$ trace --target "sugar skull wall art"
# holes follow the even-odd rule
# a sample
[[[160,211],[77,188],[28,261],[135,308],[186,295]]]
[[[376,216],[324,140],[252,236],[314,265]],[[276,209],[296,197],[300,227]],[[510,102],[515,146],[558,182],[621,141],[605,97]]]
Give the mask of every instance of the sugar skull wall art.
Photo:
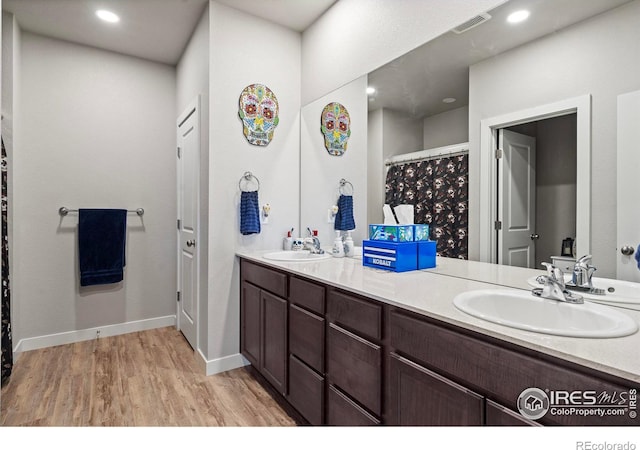
[[[279,110],[277,98],[273,92],[266,86],[262,84],[252,84],[242,90],[239,100],[239,109],[238,113],[243,125],[243,133],[250,144],[261,146],[267,146],[273,137],[274,131],[279,122]]]
[[[322,112],[321,119],[321,130],[324,136],[325,146],[330,155],[339,156],[343,155],[347,148],[347,143],[351,133],[350,126],[350,117],[346,108],[339,103],[334,102],[325,106]]]

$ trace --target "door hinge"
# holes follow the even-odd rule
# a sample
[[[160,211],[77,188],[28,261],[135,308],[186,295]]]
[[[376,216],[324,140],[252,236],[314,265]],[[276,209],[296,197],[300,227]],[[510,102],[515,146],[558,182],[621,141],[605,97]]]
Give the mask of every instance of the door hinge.
[[[498,220],[496,222],[495,220],[494,226],[495,230],[501,230],[502,228],[502,222]]]
[[[180,230],[181,224],[181,220],[179,219],[177,219],[177,229]]]
[[[495,151],[495,158],[497,159],[501,159],[503,155],[503,150],[499,148],[498,147]]]
[[[180,158],[181,156],[181,148],[179,147],[177,147],[177,157]]]
[[[180,293],[178,290],[177,295],[176,297],[178,303],[179,301],[180,303]]]

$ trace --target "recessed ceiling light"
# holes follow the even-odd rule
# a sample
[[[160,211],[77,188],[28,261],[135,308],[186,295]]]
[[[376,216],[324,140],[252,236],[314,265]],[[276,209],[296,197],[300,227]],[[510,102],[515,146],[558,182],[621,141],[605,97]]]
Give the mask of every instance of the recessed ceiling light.
[[[102,20],[111,23],[116,23],[120,21],[120,20],[119,16],[114,13],[110,11],[104,10],[99,10],[97,11],[96,12],[96,16],[100,18]]]
[[[373,87],[367,87],[366,90],[367,95],[371,95],[375,93],[376,91],[377,90]]]
[[[529,11],[525,10],[520,10],[510,14],[507,18],[508,23],[517,23],[521,22],[525,20],[529,17],[530,13]]]
[[[457,99],[456,98],[448,97],[442,100],[443,103],[451,103],[456,102]]]

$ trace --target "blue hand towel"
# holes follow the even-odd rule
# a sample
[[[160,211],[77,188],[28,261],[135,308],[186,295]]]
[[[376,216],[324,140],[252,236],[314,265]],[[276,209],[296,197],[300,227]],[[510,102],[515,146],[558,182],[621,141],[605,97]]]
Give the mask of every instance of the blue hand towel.
[[[639,245],[635,253],[635,257],[639,271],[640,269],[640,245]]]
[[[258,196],[258,191],[244,191],[241,193],[240,212],[240,232],[244,235],[257,234],[261,232],[260,222],[260,218]]]
[[[335,217],[334,228],[336,230],[343,230],[341,231],[354,230],[355,228],[355,223],[353,213],[353,197],[349,195],[343,195],[341,194],[339,198],[337,203],[338,211]]]
[[[116,209],[79,209],[78,237],[80,280],[80,286],[86,286],[115,283],[122,281],[125,262],[125,248],[127,211]]]

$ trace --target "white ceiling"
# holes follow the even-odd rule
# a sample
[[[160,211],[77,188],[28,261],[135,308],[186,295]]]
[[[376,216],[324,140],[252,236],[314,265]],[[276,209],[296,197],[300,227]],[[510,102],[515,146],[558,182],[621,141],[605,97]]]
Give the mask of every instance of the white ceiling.
[[[368,83],[379,91],[369,100],[369,110],[388,108],[404,112],[416,118],[425,117],[468,105],[469,66],[483,60],[564,28],[631,1],[630,0],[511,0],[490,11],[490,20],[462,34],[446,33],[369,74]],[[531,15],[527,21],[517,25],[506,24],[506,18],[509,13],[521,9],[530,9]],[[447,96],[458,99],[455,103],[446,104],[441,101]]]
[[[3,0],[3,9],[14,14],[23,30],[60,39],[173,65],[177,62],[209,0]],[[218,2],[279,24],[296,31],[303,31],[338,0],[217,0]],[[107,24],[96,18],[95,11],[101,8],[108,9],[118,14],[122,18],[118,24]]]

